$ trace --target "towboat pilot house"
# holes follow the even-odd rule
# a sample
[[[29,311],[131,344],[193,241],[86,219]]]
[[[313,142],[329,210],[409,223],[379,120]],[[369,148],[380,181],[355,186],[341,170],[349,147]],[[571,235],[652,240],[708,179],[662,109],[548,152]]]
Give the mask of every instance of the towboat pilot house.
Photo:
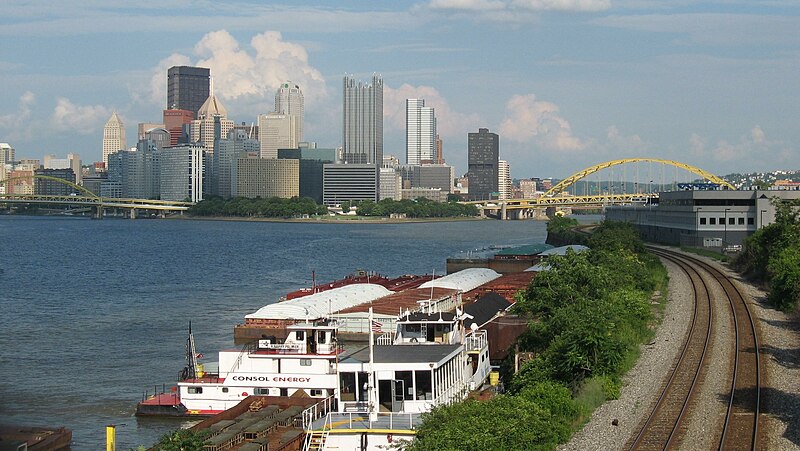
[[[371,364],[368,346],[344,358],[339,362],[340,384],[339,412],[352,412],[370,410],[369,378],[370,366],[375,377],[377,406],[371,406],[381,412],[418,413],[428,411],[435,405],[446,404],[463,398],[469,390],[479,385],[489,375],[488,350],[484,334],[466,336],[460,321],[453,313],[413,313],[400,318],[397,323],[397,330],[393,337],[389,334],[378,337]]]

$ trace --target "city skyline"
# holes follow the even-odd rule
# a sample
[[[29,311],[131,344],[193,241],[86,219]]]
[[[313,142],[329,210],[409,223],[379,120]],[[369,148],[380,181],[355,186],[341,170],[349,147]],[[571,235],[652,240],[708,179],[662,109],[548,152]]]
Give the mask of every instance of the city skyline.
[[[115,109],[132,137],[138,122],[159,122],[166,97],[166,70],[176,65],[209,66],[217,93],[236,123],[256,121],[257,115],[273,111],[275,90],[289,79],[302,88],[306,103],[305,138],[327,148],[341,145],[341,74],[350,73],[361,80],[380,72],[384,80],[384,154],[403,156],[405,136],[405,98],[423,98],[435,107],[446,160],[461,174],[466,172],[467,134],[484,126],[500,135],[501,158],[508,161],[516,177],[562,177],[601,161],[630,157],[649,157],[679,160],[718,174],[800,168],[799,133],[792,119],[798,115],[796,74],[798,70],[800,6],[793,2],[718,2],[558,1],[438,0],[379,5],[355,1],[322,7],[313,4],[267,5],[244,3],[194,5],[191,10],[171,1],[122,7],[69,2],[35,7],[12,0],[3,4],[5,50],[0,62],[5,89],[0,94],[0,141],[12,144],[19,158],[40,158],[45,154],[79,152],[86,163],[101,160],[103,124]]]

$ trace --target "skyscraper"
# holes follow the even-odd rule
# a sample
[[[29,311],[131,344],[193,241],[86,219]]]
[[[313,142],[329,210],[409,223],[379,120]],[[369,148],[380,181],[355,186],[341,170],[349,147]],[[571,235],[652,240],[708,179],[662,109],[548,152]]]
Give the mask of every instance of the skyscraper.
[[[512,198],[512,182],[510,174],[510,167],[507,161],[503,160],[498,160],[498,190],[499,194],[498,199],[505,200]]]
[[[468,160],[469,200],[486,200],[491,199],[493,194],[498,192],[499,168],[499,136],[485,128],[479,128],[478,133],[468,133]]]
[[[102,160],[106,167],[108,167],[108,155],[127,148],[124,125],[117,115],[116,111],[114,111],[104,127],[103,133],[102,152]]]
[[[297,140],[297,123],[298,117],[292,114],[271,113],[258,116],[258,137],[260,144],[260,157],[273,159],[278,158],[278,149],[289,149],[298,148],[299,142]]]
[[[379,168],[383,159],[383,79],[377,75],[373,75],[371,84],[365,84],[346,75],[343,80],[343,161],[352,164],[371,164]]]
[[[15,159],[15,150],[10,144],[6,143],[0,143],[0,165],[4,165],[16,160]]]
[[[235,123],[227,118],[227,112],[223,105],[219,102],[215,95],[211,94],[199,109],[197,119],[192,121],[190,139],[191,143],[200,143],[207,153],[214,153],[214,141],[228,136],[228,133],[233,127]]]
[[[407,164],[412,165],[418,165],[424,163],[431,163],[435,160],[436,146],[436,121],[433,107],[425,107],[425,99],[406,99],[406,123],[407,127],[406,142]]]
[[[277,91],[275,97],[275,113],[288,115],[292,115],[296,117],[295,135],[294,140],[298,143],[304,141],[304,99],[303,94],[299,86],[287,80]]]
[[[166,109],[176,109],[189,110],[196,114],[199,110],[210,94],[210,69],[206,68],[186,66],[175,66],[168,69],[167,76],[167,100]]]

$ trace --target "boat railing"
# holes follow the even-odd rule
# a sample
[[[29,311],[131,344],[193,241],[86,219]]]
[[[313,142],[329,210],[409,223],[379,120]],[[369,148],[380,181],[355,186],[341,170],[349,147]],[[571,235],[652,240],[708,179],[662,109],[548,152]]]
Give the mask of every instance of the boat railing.
[[[367,410],[353,412],[330,412],[325,420],[324,425],[334,430],[369,430],[373,429],[388,430],[413,430],[421,423],[422,413],[405,413],[379,412],[370,414]],[[320,427],[324,426],[320,422]]]
[[[305,409],[302,413],[303,428],[307,431],[312,430],[314,421],[326,415],[330,412],[334,410],[336,401],[334,395],[332,395]]]
[[[393,343],[393,338],[392,334],[387,332],[376,338],[376,344],[381,346],[388,345],[392,345]]]
[[[479,351],[483,349],[488,345],[487,332],[485,331],[477,331],[465,337],[465,347],[467,352],[474,351]]]

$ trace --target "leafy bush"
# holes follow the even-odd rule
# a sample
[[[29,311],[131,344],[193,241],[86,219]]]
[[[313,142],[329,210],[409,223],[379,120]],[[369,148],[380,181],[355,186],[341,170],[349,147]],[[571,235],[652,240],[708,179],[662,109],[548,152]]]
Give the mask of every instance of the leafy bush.
[[[572,398],[570,390],[564,386],[553,382],[542,382],[529,387],[517,396],[501,395],[483,403],[473,400],[437,408],[423,415],[423,423],[416,429],[416,437],[407,450],[455,450],[478,449],[531,450],[549,450],[569,438],[580,409]]]

